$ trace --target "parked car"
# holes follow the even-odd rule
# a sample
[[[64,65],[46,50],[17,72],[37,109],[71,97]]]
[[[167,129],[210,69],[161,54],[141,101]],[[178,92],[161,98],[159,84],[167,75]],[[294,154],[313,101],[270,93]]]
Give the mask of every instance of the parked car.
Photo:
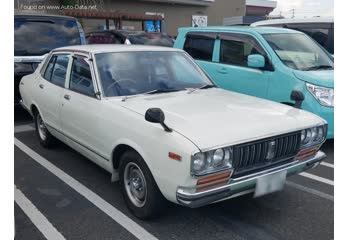
[[[70,45],[77,45],[85,43],[85,36],[80,24],[75,18],[66,16],[46,15],[15,15],[14,18],[14,100],[15,106],[20,104],[19,82],[23,76],[34,72],[38,65],[52,49],[63,46]]]
[[[334,54],[334,18],[318,17],[312,18],[303,18],[297,19],[299,18],[287,19],[280,19],[266,20],[253,23],[251,26],[266,26],[287,28],[292,29],[303,32],[311,37],[327,50],[330,54]]]
[[[164,33],[154,32],[135,31],[123,30],[102,30],[104,31],[99,31],[86,34],[86,37],[88,44],[130,44],[147,45],[162,46],[169,47],[173,47],[174,42],[173,38],[168,35]]]
[[[291,105],[290,95],[293,90],[299,90],[304,94],[305,100],[301,108],[319,115],[329,123],[328,138],[334,138],[334,65],[333,60],[326,51],[319,46],[315,41],[304,33],[289,29],[265,27],[236,26],[238,27],[181,28],[173,47],[183,49],[191,55],[207,73],[219,87],[229,90],[238,92],[286,104]]]
[[[319,149],[325,140],[327,128],[326,121],[311,113],[289,106],[217,88],[196,63],[184,51],[172,48],[140,46],[102,45],[87,45],[60,48],[53,50],[44,63],[32,74],[22,78],[20,88],[24,106],[33,116],[39,141],[45,147],[51,147],[57,138],[111,173],[113,178],[119,175],[120,186],[127,205],[133,214],[140,218],[149,218],[161,213],[167,200],[184,206],[197,207],[251,192],[258,196],[282,189],[287,176],[295,174],[318,165],[325,156]]]

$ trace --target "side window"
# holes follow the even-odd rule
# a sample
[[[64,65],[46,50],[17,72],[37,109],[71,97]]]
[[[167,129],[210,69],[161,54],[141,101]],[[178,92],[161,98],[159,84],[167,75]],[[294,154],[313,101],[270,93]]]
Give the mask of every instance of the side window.
[[[44,74],[43,76],[46,80],[51,81],[51,79],[53,68],[54,65],[56,60],[56,56],[55,56],[51,57],[51,58],[48,64]]]
[[[213,51],[214,47],[215,39],[211,39],[204,36],[203,37],[199,36],[187,36],[187,38],[184,45],[184,50],[188,53],[195,59],[197,60],[212,61]]]
[[[67,68],[69,60],[69,57],[66,55],[54,55],[50,60],[48,64],[43,77],[47,80],[57,85],[64,87]]]
[[[53,68],[51,79],[51,82],[57,85],[64,87],[67,69],[69,59],[67,55],[57,55],[56,58],[55,64]]]
[[[220,48],[220,63],[235,65],[245,67],[247,67],[247,60],[249,55],[253,54],[257,54],[266,55],[260,46],[255,41],[252,37],[248,36],[234,36],[230,37],[221,39]]]
[[[70,89],[88,96],[94,96],[94,88],[89,64],[87,59],[83,57],[74,57],[72,65],[69,88]]]

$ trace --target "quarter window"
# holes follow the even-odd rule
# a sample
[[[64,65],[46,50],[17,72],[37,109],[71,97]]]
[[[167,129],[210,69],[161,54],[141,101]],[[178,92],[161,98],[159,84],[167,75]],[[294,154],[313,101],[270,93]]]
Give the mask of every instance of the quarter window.
[[[69,87],[70,89],[88,96],[94,96],[94,88],[89,64],[87,59],[86,58],[78,57],[74,57],[73,61],[72,66],[70,81]]]
[[[45,79],[59,86],[60,86],[64,87],[65,83],[66,74],[68,65],[69,59],[68,55],[54,55],[50,60],[45,71],[44,76]]]
[[[53,68],[54,65],[56,60],[56,56],[53,56],[50,60],[48,64],[44,74],[44,78],[49,81],[51,81],[51,77]]]
[[[221,40],[220,49],[220,63],[235,65],[245,67],[247,67],[247,62],[248,56],[252,54],[258,54],[265,55],[261,48],[257,45],[253,39],[244,37],[242,38],[235,37],[231,39],[229,39],[229,38]]]
[[[215,39],[208,38],[204,36],[188,36],[185,42],[184,49],[186,52],[190,54],[193,58],[197,60],[212,61]]]

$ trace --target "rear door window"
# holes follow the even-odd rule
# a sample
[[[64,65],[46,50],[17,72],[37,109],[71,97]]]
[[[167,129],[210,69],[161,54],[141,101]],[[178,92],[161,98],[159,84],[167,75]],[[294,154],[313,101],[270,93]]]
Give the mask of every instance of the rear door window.
[[[203,35],[199,35],[191,34],[186,36],[186,40],[184,46],[184,50],[188,53],[195,59],[197,60],[212,61],[214,46],[215,41],[215,37],[208,37]]]
[[[15,17],[14,28],[14,56],[40,56],[49,52],[55,48],[70,45],[81,45],[81,40],[79,30],[76,20],[71,19],[27,17]]]
[[[69,60],[69,57],[66,55],[57,55],[56,58],[55,64],[53,68],[51,80],[51,82],[57,85],[64,87],[65,83],[67,68]]]
[[[43,77],[47,80],[59,86],[64,87],[65,83],[66,75],[69,59],[68,55],[64,54],[59,54],[61,55],[56,55],[52,56],[47,66]]]

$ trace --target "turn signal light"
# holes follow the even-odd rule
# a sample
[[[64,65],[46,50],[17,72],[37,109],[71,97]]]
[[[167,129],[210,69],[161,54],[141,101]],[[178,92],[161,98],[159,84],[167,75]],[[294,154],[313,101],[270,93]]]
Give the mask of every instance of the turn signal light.
[[[203,177],[205,178],[198,179],[197,184],[198,185],[206,184],[208,183],[215,182],[221,180],[226,180],[230,177],[231,173],[231,171],[227,171],[229,172],[226,172],[214,175],[207,177]]]
[[[296,154],[296,159],[299,160],[305,160],[315,155],[317,152],[319,148],[320,147],[314,147],[312,148],[304,149],[298,152],[297,156]]]
[[[169,158],[179,161],[181,161],[181,156],[175,153],[171,152],[169,152],[168,155]]]

